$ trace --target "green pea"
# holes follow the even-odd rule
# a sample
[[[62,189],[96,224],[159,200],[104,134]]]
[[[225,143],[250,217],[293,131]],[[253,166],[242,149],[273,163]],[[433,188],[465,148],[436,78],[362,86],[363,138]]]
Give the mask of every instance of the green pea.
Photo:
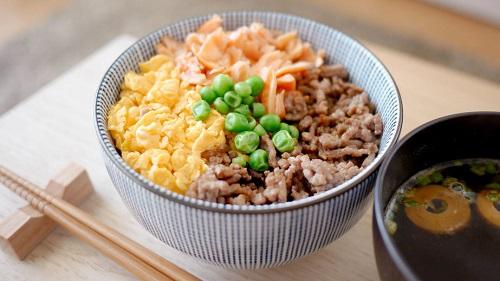
[[[249,84],[252,90],[251,96],[258,96],[262,91],[264,87],[264,82],[261,77],[255,75],[248,78],[245,82]]]
[[[266,134],[266,132],[264,128],[261,124],[257,124],[253,130],[255,132],[260,136],[262,136]]]
[[[212,84],[212,88],[216,93],[217,95],[221,97],[227,92],[233,89],[233,83],[232,79],[228,76],[224,74],[219,74],[213,79]]]
[[[249,125],[249,130],[250,130],[254,129],[257,125],[257,121],[252,117],[250,116],[248,117]]]
[[[214,102],[214,106],[217,111],[222,114],[226,114],[228,113],[230,109],[229,107],[224,101],[221,97],[217,97]]]
[[[243,104],[239,105],[236,109],[235,107],[234,112],[237,112],[242,114],[246,116],[250,116],[250,111],[249,106],[245,104]]]
[[[296,142],[296,141],[290,134],[287,130],[281,130],[279,131],[273,135],[272,140],[273,143],[276,148],[281,152],[288,152],[293,150],[295,146]]]
[[[255,118],[259,118],[263,116],[264,115],[266,110],[265,111],[265,106],[261,103],[253,103],[252,106],[252,111],[253,115]]]
[[[210,112],[210,106],[207,102],[203,100],[200,100],[193,104],[192,108],[192,112],[196,120],[204,120],[209,116]]]
[[[249,128],[249,123],[247,117],[239,113],[235,112],[231,112],[226,115],[225,120],[225,128],[227,131],[234,132],[240,132],[247,131]]]
[[[224,94],[224,100],[230,107],[235,108],[239,106],[241,104],[242,98],[232,91],[229,91]]]
[[[207,103],[212,104],[215,100],[217,97],[217,95],[209,86],[205,86],[200,90],[200,94],[201,98],[207,102]]]
[[[255,100],[253,96],[250,96],[246,97],[242,99],[242,103],[250,106],[253,102],[254,104],[254,100]]]
[[[292,137],[298,139],[300,134],[298,129],[294,125],[290,125],[289,124],[288,129],[289,132]]]
[[[429,176],[425,175],[421,175],[416,178],[416,184],[419,186],[424,186],[430,184],[432,181]]]
[[[288,131],[288,124],[282,122],[281,124],[280,122],[280,130],[284,130]]]
[[[260,118],[260,123],[264,128],[268,132],[275,132],[279,130],[280,128],[280,118],[278,115],[274,114],[266,114]]]
[[[258,149],[256,150],[250,154],[249,164],[250,166],[253,170],[261,172],[266,170],[269,168],[268,159],[268,153],[264,150],[262,149]]]
[[[246,167],[247,163],[247,161],[243,158],[245,157],[239,156],[236,157],[232,159],[232,163],[239,165],[241,167]]]
[[[255,132],[251,131],[245,131],[236,135],[234,142],[235,145],[238,150],[245,153],[251,153],[257,149],[260,143],[260,139],[258,135]]]
[[[239,82],[234,85],[234,90],[237,94],[243,98],[251,96],[252,90],[251,86],[248,83],[244,82]]]

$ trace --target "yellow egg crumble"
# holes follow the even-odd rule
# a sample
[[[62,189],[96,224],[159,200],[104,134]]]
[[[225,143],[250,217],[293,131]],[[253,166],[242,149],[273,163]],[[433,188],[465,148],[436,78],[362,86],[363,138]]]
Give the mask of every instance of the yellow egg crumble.
[[[184,194],[192,182],[208,168],[201,156],[201,152],[222,146],[226,142],[224,132],[224,117],[212,108],[210,117],[203,121],[195,121],[190,107],[201,98],[198,92],[199,86],[193,86],[181,81],[179,72],[172,58],[165,55],[156,55],[146,62],[139,64],[140,73],[130,72],[125,75],[120,95],[120,99],[110,110],[108,120],[108,128],[117,148],[121,151],[123,159],[135,170],[145,177],[160,185],[180,194]]]

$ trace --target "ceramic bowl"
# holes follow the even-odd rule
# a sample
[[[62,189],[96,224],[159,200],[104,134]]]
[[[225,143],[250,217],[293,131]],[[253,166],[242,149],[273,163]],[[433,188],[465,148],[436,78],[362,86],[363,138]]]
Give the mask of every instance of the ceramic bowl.
[[[364,213],[370,202],[372,190],[379,166],[386,153],[395,143],[400,131],[402,119],[402,105],[396,84],[383,64],[366,48],[350,37],[324,24],[295,16],[270,12],[258,12],[238,11],[219,14],[224,21],[224,27],[229,30],[257,21],[269,28],[286,31],[297,30],[304,41],[311,42],[314,48],[321,48],[326,51],[329,63],[340,63],[346,66],[352,81],[365,89],[381,115],[384,127],[379,153],[375,160],[358,175],[339,186],[312,197],[292,202],[258,206],[241,206],[212,203],[183,196],[156,185],[137,173],[123,161],[115,147],[107,129],[107,115],[110,108],[119,98],[120,86],[127,71],[138,70],[138,63],[147,60],[155,54],[154,46],[165,34],[181,40],[205,21],[209,19],[211,15],[192,18],[173,23],[140,39],[120,55],[105,74],[98,89],[95,105],[95,124],[108,172],[119,194],[137,220],[151,233],[169,246],[190,255],[215,264],[236,268],[259,268],[279,265],[315,251],[327,245],[348,231]]]

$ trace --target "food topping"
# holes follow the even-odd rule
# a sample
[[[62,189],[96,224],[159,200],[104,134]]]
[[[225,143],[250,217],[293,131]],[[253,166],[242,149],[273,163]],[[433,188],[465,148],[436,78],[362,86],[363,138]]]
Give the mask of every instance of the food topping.
[[[303,42],[296,31],[284,33],[269,30],[259,23],[253,23],[249,26],[244,26],[232,31],[225,31],[222,26],[222,21],[219,16],[215,16],[208,21],[210,28],[200,27],[197,32],[190,33],[182,44],[165,36],[156,47],[157,53],[162,54],[173,55],[179,67],[181,78],[189,83],[200,84],[207,84],[213,79],[214,89],[219,95],[226,92],[233,87],[226,75],[230,75],[234,81],[242,81],[248,78],[247,82],[252,89],[252,95],[258,92],[263,94],[262,100],[268,112],[284,117],[283,101],[284,97],[282,90],[293,88],[295,79],[293,75],[313,67],[318,67],[324,63],[324,51],[315,52],[309,43]],[[216,79],[214,77],[222,73],[227,74]],[[258,81],[255,77],[263,78]]]
[[[130,72],[126,74],[119,100],[110,110],[108,120],[108,129],[124,159],[134,170],[158,184],[179,193],[184,194],[191,183],[206,171],[208,167],[205,160],[201,156],[202,152],[218,148],[226,143],[224,128],[224,117],[210,107],[206,101],[201,99],[195,87],[187,85],[180,80],[173,58],[165,55],[158,55],[153,57],[148,61],[140,64],[140,73]]]
[[[464,227],[469,223],[471,216],[471,212],[468,201],[460,194],[446,187],[438,185],[430,185],[413,189],[407,193],[404,199],[405,207],[405,212],[408,218],[416,225],[428,231],[438,234],[451,234],[458,231]]]
[[[478,194],[476,202],[478,210],[482,217],[491,224],[497,227],[500,227],[500,191],[496,190],[489,190],[487,189],[482,191]]]
[[[252,169],[258,172],[266,171],[269,167],[268,160],[268,154],[265,150],[261,149],[257,149],[250,154],[249,164]]]
[[[215,16],[180,42],[164,36],[156,46],[157,56],[140,65],[141,72],[137,74],[132,72],[126,75],[119,102],[111,109],[109,116],[109,130],[125,161],[138,172],[160,185],[182,194],[204,200],[229,204],[262,204],[301,199],[329,189],[353,177],[375,159],[382,132],[382,121],[364,90],[348,82],[348,73],[342,65],[324,65],[325,51],[312,49],[310,44],[301,40],[297,32],[270,31],[257,22],[231,31],[224,31],[219,16]]]

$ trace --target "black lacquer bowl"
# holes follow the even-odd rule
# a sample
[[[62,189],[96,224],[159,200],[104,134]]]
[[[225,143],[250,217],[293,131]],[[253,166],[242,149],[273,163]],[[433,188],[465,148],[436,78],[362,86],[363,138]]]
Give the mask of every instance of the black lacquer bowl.
[[[409,178],[418,172],[440,163],[457,159],[476,158],[487,158],[500,159],[500,112],[467,112],[443,117],[429,122],[419,127],[408,134],[391,150],[381,168],[376,183],[374,200],[373,233],[376,260],[380,278],[385,281],[398,280],[436,280],[431,276],[426,276],[430,273],[429,266],[438,266],[440,265],[426,263],[426,257],[420,257],[409,262],[403,255],[384,225],[384,211],[394,192]],[[468,270],[467,265],[457,265],[453,275],[460,275],[460,270]]]

